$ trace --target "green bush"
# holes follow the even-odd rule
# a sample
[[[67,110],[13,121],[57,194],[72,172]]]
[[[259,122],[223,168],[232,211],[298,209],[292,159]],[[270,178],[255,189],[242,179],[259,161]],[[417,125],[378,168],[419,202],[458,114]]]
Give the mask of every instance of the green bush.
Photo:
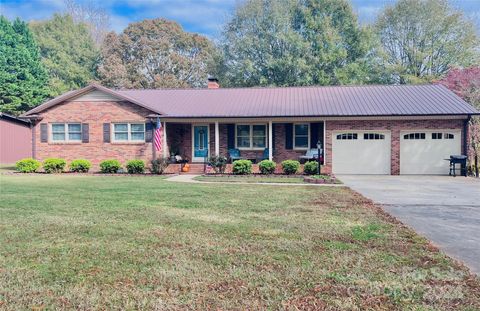
[[[316,161],[309,161],[304,164],[304,173],[308,175],[314,175],[318,173],[318,162]]]
[[[286,160],[281,163],[283,172],[288,175],[292,174],[296,174],[298,172],[300,165],[299,161],[293,160]]]
[[[66,161],[64,159],[56,158],[50,158],[43,161],[43,168],[46,173],[60,173],[64,171],[66,165]]]
[[[70,164],[70,171],[73,172],[87,173],[91,167],[91,162],[85,159],[75,159],[77,160],[73,160]]]
[[[143,174],[145,171],[145,165],[144,161],[140,160],[131,160],[126,163],[127,172],[130,174]]]
[[[259,163],[259,169],[262,175],[263,174],[272,174],[275,172],[276,164],[274,161],[268,160],[264,160]]]
[[[252,172],[252,162],[249,160],[237,160],[233,162],[233,169],[232,167],[233,174],[240,175],[244,175],[253,173]]]
[[[228,159],[226,157],[222,156],[211,156],[208,160],[208,164],[212,167],[216,174],[217,173],[223,174],[225,171],[227,164]]]
[[[116,173],[121,169],[121,165],[119,161],[114,159],[107,159],[109,160],[105,160],[100,163],[100,169],[101,173]]]
[[[156,159],[151,161],[151,166],[150,170],[152,174],[163,174],[163,173],[168,166],[169,165],[168,158],[160,157]]]
[[[15,167],[18,172],[26,173],[30,173],[35,172],[40,168],[41,163],[38,161],[34,159],[30,158],[25,158],[27,159],[23,159],[16,162]]]

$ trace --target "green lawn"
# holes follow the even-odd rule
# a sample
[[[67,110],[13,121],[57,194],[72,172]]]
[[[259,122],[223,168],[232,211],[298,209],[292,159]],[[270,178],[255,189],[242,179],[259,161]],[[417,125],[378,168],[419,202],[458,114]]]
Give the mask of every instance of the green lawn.
[[[0,174],[3,173],[7,173],[14,172],[15,170],[15,164],[0,164]]]
[[[231,182],[254,183],[297,183],[295,184],[305,183],[303,176],[284,177],[274,176],[270,176],[244,175],[246,176],[238,175],[225,175],[223,176],[198,176],[194,177],[194,180],[212,182]]]
[[[480,310],[480,280],[434,249],[427,241],[385,216],[364,198],[343,187],[307,187],[235,185],[173,183],[160,179],[143,177],[54,176],[40,175],[36,176],[0,175],[0,309],[10,310],[33,309],[37,310],[72,309],[155,309],[159,310],[258,309],[405,310]]]

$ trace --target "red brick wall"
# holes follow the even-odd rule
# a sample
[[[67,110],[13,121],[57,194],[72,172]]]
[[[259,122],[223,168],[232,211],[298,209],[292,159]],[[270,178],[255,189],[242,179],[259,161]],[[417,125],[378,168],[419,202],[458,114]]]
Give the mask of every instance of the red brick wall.
[[[391,175],[398,175],[400,172],[400,131],[412,129],[452,129],[463,130],[463,120],[458,120],[395,120],[361,121],[326,121],[326,164],[324,168],[324,172],[331,172],[332,158],[332,131],[343,130],[390,130],[391,132],[392,147],[391,158]],[[462,132],[462,151],[463,149],[463,134]]]
[[[118,159],[123,165],[127,161],[133,159],[142,159],[148,163],[153,158],[152,143],[103,143],[103,123],[124,122],[145,122],[147,115],[152,112],[133,104],[122,102],[77,102],[73,101],[58,105],[53,107],[41,113],[42,120],[35,125],[36,145],[36,158],[41,161],[47,158],[54,157],[64,158],[68,162],[74,159],[84,158],[90,160],[93,166],[91,170],[96,171],[99,169],[98,164],[103,160],[111,158]],[[40,140],[40,123],[53,123],[55,122],[80,122],[89,124],[89,143],[42,143]]]
[[[135,105],[124,102],[96,102],[69,102],[50,108],[41,114],[42,120],[35,125],[36,147],[36,158],[40,160],[51,157],[60,157],[70,161],[74,159],[83,158],[90,160],[93,165],[93,170],[98,170],[98,163],[105,159],[116,158],[123,163],[132,159],[141,159],[148,163],[153,158],[152,143],[103,143],[103,123],[124,122],[146,122],[146,116],[152,112]],[[463,120],[385,120],[381,121],[326,121],[326,163],[323,168],[323,172],[330,172],[332,160],[332,131],[341,130],[390,130],[392,139],[392,157],[391,174],[399,174],[400,153],[400,131],[411,129],[463,129]],[[40,124],[54,122],[80,122],[89,124],[89,143],[41,143],[40,138]],[[191,159],[192,153],[192,141],[191,124],[167,123],[167,138],[169,147],[175,149],[181,154]],[[304,154],[305,150],[285,150],[285,124],[279,123],[274,125],[275,132],[274,153],[274,160],[278,163],[287,159],[295,159]],[[227,124],[220,124],[220,154],[227,156]],[[215,147],[215,127],[213,122],[210,126],[210,152],[214,155]],[[256,158],[261,156],[264,151],[242,150],[242,156]],[[463,147],[463,134],[462,136],[462,149]]]
[[[192,143],[191,124],[173,123],[167,123],[167,143],[170,150],[174,152],[178,152],[182,156],[186,156],[191,160],[192,150]]]

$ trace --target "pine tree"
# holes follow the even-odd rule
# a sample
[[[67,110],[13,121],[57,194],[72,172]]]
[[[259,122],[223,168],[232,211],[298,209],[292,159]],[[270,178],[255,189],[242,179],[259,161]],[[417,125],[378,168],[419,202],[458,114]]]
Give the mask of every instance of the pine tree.
[[[0,111],[17,115],[22,113],[36,106],[45,100],[49,94],[47,73],[40,61],[40,57],[38,48],[30,31],[26,23],[17,18],[15,21],[11,22],[3,16],[0,16]]]

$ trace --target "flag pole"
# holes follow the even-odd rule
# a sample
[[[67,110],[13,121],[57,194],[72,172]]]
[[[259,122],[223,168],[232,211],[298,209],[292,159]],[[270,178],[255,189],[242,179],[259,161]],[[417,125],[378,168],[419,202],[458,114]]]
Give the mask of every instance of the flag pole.
[[[156,124],[155,124],[152,119],[151,122],[154,126],[152,126],[152,131],[151,136],[152,134],[152,141],[151,139],[152,145],[152,152],[153,160],[156,160],[157,158],[157,154],[155,145],[154,140],[155,131],[156,129]],[[157,118],[158,120],[158,117]]]

